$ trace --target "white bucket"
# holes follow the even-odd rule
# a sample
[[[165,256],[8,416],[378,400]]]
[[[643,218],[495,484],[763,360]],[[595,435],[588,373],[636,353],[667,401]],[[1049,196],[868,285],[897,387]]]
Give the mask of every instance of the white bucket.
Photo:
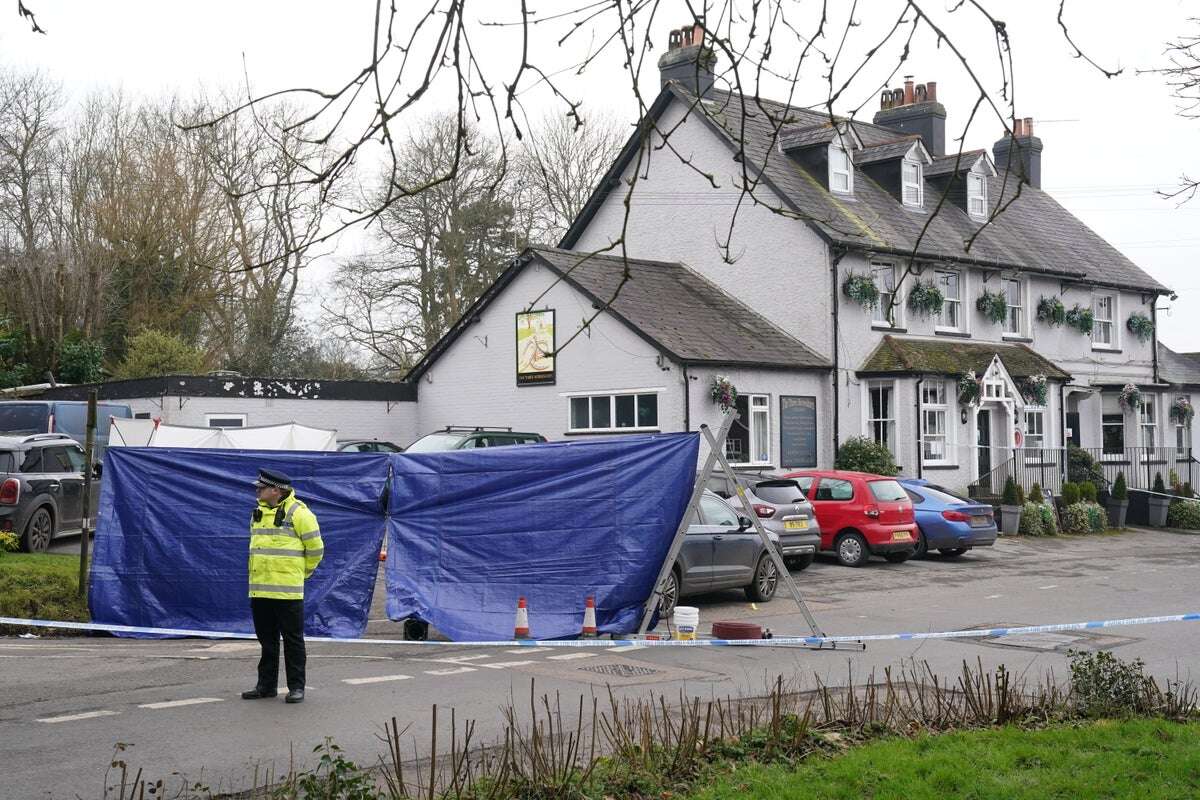
[[[696,632],[699,627],[699,611],[698,607],[678,606],[674,610],[672,623],[678,639],[692,640],[696,638]]]

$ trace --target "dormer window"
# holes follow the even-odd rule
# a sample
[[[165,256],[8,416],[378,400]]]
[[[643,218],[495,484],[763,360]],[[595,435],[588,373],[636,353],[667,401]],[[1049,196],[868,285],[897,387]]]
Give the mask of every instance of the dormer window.
[[[988,202],[987,197],[987,182],[985,176],[972,172],[967,175],[967,198],[968,212],[971,217],[978,219],[983,219],[987,217]]]
[[[853,190],[853,171],[849,154],[843,146],[836,141],[829,145],[829,184],[831,191],[841,194],[851,194]]]
[[[918,161],[906,158],[902,163],[902,191],[903,203],[908,206],[917,207],[923,207],[923,187],[922,164]]]

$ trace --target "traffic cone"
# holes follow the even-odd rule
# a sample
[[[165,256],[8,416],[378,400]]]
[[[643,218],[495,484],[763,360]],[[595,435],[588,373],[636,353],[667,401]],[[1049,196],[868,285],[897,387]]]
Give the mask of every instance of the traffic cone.
[[[593,596],[587,596],[585,603],[585,607],[583,623],[580,638],[588,639],[597,637],[597,631],[595,611],[595,602]]]
[[[514,630],[514,639],[525,639],[529,638],[530,634],[527,606],[525,597],[521,596],[518,600]]]

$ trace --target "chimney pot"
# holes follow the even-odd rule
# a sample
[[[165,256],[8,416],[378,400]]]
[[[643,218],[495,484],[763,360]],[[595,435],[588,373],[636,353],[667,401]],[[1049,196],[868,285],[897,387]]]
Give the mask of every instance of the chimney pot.
[[[1033,127],[1033,117],[1025,117],[1024,120],[1024,135],[1031,138],[1034,134]]]
[[[927,82],[925,85],[926,89],[927,99],[928,102],[937,102],[936,93],[936,82]]]
[[[1019,138],[1024,135],[1023,128],[1023,119],[1020,118],[1016,118],[1013,123],[1013,136]]]
[[[914,100],[914,84],[911,76],[905,76],[903,95],[903,104],[908,105],[912,104]]]

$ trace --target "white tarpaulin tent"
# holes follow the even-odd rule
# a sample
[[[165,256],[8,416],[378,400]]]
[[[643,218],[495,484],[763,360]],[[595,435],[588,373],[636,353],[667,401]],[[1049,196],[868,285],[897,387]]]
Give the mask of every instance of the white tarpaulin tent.
[[[332,451],[337,449],[335,430],[318,429],[294,423],[244,428],[213,428],[158,424],[151,420],[113,418],[110,429],[109,446],[135,446],[226,449]]]

